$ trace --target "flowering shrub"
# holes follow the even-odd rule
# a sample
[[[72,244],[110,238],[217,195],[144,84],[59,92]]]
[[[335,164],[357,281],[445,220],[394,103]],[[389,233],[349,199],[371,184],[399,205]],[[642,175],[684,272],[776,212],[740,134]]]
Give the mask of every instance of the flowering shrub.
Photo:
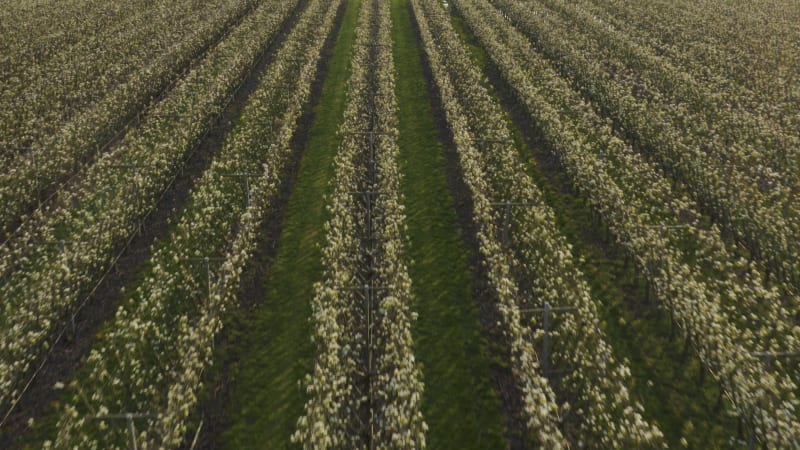
[[[324,278],[316,284],[312,304],[315,342],[317,350],[313,372],[304,380],[308,399],[292,439],[307,449],[349,448],[408,449],[425,447],[426,426],[421,411],[423,385],[412,349],[410,301],[411,287],[404,250],[405,216],[400,190],[400,174],[397,162],[397,122],[391,34],[390,3],[382,0],[368,0],[362,3],[356,30],[344,119],[339,129],[342,139],[335,160],[334,190],[329,207],[331,217],[326,225],[326,244],[323,251]],[[368,191],[380,194],[353,194]]]

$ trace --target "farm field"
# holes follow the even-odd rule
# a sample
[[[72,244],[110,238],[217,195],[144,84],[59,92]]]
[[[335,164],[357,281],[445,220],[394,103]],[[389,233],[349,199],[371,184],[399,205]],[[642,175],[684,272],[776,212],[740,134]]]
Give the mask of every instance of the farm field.
[[[6,449],[662,449],[800,449],[800,4],[792,0],[187,0],[174,1],[0,0],[0,365],[0,448]]]

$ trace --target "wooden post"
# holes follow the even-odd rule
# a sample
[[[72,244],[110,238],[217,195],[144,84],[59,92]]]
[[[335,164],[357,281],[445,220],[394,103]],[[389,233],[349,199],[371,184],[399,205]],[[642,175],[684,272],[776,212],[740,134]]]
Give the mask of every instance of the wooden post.
[[[372,331],[372,316],[374,313],[375,292],[394,289],[390,286],[375,286],[370,278],[361,286],[346,287],[334,288],[337,290],[352,291],[364,294],[364,306],[366,313],[367,359],[366,364],[366,369],[368,409],[369,423],[366,425],[369,430],[367,437],[369,448],[374,449],[374,439],[373,441],[375,423],[374,416],[374,388],[373,384],[376,373],[374,369],[374,355]]]

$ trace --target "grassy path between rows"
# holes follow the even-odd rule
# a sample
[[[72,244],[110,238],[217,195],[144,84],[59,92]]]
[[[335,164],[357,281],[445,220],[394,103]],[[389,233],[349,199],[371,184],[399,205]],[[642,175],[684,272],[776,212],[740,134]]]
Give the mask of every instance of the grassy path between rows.
[[[311,370],[313,355],[310,322],[313,284],[321,278],[321,248],[324,242],[324,224],[327,219],[326,200],[333,172],[333,161],[339,141],[337,130],[342,117],[345,103],[345,85],[350,73],[349,64],[351,59],[355,27],[360,1],[350,0],[346,7],[341,28],[335,44],[320,98],[315,109],[314,120],[302,159],[294,188],[289,198],[277,252],[269,275],[264,281],[266,296],[243,322],[244,328],[238,331],[240,363],[231,372],[232,391],[227,428],[223,436],[224,449],[272,449],[291,448],[290,437],[301,414],[305,398],[298,382]]]
[[[429,428],[428,447],[432,449],[498,449],[506,447],[500,401],[490,385],[490,363],[486,342],[482,337],[476,302],[472,294],[472,269],[469,265],[470,253],[460,233],[454,203],[447,182],[443,149],[434,120],[423,71],[421,50],[417,42],[411,17],[406,0],[392,0],[393,48],[396,71],[396,94],[398,103],[400,162],[403,178],[402,188],[406,207],[409,242],[410,271],[415,299],[413,308],[420,316],[414,325],[415,355],[422,366],[425,388],[423,411]]]
[[[612,243],[613,238],[604,232],[603,225],[593,222],[591,209],[571,187],[567,176],[541,143],[534,142],[533,130],[524,130],[526,117],[518,111],[506,116],[526,171],[542,191],[547,202],[556,212],[557,225],[573,248],[573,254],[581,258],[580,268],[588,280],[602,320],[602,327],[618,359],[627,361],[634,381],[628,388],[633,398],[644,404],[646,417],[660,426],[671,448],[715,449],[732,447],[727,439],[736,434],[736,422],[718,407],[719,387],[708,374],[701,380],[700,374],[703,370],[694,351],[685,352],[682,340],[670,338],[671,328],[669,313],[646,299],[647,282],[638,276],[632,262],[626,262],[623,250]],[[493,76],[489,57],[472,34],[463,19],[454,14],[453,24],[490,80],[486,86],[506,108],[513,100],[505,85],[492,85],[497,77]]]

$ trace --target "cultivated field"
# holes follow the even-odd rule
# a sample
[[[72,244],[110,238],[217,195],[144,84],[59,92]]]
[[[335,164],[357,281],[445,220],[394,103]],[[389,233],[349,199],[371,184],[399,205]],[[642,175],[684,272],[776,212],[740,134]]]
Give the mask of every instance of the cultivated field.
[[[129,449],[506,449],[787,449],[800,448],[800,3],[791,0],[129,0],[0,0],[0,448]]]

